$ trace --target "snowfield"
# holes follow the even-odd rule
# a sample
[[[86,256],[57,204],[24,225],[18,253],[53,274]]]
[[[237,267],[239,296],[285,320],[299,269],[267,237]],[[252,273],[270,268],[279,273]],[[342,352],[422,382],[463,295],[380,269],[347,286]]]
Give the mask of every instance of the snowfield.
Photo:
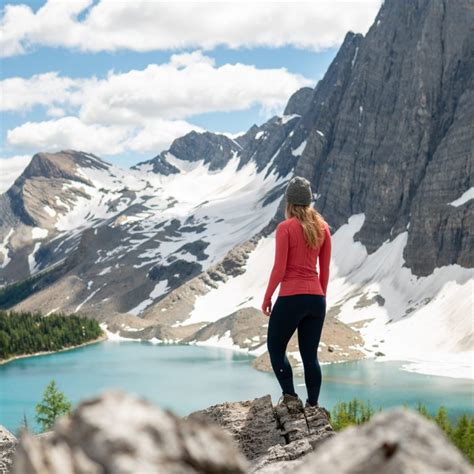
[[[56,263],[77,247],[83,230],[91,227],[95,236],[103,225],[119,231],[120,241],[109,247],[97,249],[84,294],[75,305],[76,311],[107,299],[98,294],[124,265],[122,258],[127,257],[127,265],[143,275],[155,266],[167,267],[174,259],[193,264],[202,271],[221,261],[229,251],[258,233],[274,216],[279,203],[277,198],[263,206],[264,199],[273,191],[287,182],[292,173],[278,178],[275,172],[265,177],[272,160],[258,174],[255,161],[250,160],[238,170],[239,156],[236,151],[223,169],[211,171],[209,163],[181,160],[168,152],[165,157],[181,173],[166,175],[154,173],[148,164],[133,170],[125,170],[116,166],[84,167],[76,169],[78,176],[89,184],[71,180],[63,185],[58,195],[43,208],[51,223],[49,228],[31,227],[31,244],[26,259],[31,275],[42,269],[40,248],[48,243],[57,255]],[[438,268],[428,277],[416,277],[404,264],[403,253],[409,233],[403,232],[370,255],[362,244],[353,239],[365,221],[364,213],[351,216],[332,236],[332,254],[327,303],[341,321],[358,329],[365,341],[363,352],[369,356],[382,353],[376,360],[403,360],[405,370],[430,374],[474,379],[474,327],[473,318],[474,270],[455,265]],[[260,308],[273,264],[275,246],[274,233],[260,239],[245,263],[245,272],[220,283],[204,295],[198,296],[188,319],[174,326],[187,326],[195,323],[214,322],[246,306]],[[138,317],[171,289],[172,280],[180,277],[179,272],[157,280],[141,301],[133,301],[128,312]],[[14,229],[10,229],[0,243],[0,269],[11,263]],[[243,351],[227,333],[198,343]],[[473,187],[448,204],[459,207],[474,198]],[[291,152],[298,157],[307,145],[304,141]],[[263,342],[252,354],[259,355],[266,350]],[[292,120],[297,115],[281,116],[281,122]],[[275,303],[279,288],[272,297]],[[154,339],[154,343],[171,342]],[[263,140],[265,136],[262,132],[257,139]]]
[[[327,299],[328,308],[339,308],[338,318],[346,323],[364,322],[361,333],[364,338],[366,353],[379,351],[386,355],[376,360],[401,360],[407,362],[402,369],[421,373],[474,379],[473,314],[474,275],[473,270],[454,265],[437,268],[432,275],[425,277],[415,277],[403,264],[403,249],[406,243],[407,233],[400,234],[391,242],[387,242],[375,253],[369,256],[362,244],[354,241],[353,237],[363,224],[365,215],[354,215],[332,235],[333,250]],[[274,253],[274,234],[260,240],[246,262],[245,273],[231,278],[206,294],[197,298],[194,309],[183,325],[206,321],[213,322],[244,306],[260,307],[273,263]],[[234,341],[214,338],[199,343],[231,348]],[[376,295],[384,299],[383,306],[371,299]],[[275,302],[279,288],[271,298]]]

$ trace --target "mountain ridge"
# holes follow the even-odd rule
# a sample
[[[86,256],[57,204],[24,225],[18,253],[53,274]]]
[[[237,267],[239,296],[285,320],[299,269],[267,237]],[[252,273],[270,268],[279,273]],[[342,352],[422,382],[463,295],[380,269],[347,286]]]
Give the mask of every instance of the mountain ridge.
[[[35,232],[29,227],[11,231],[16,216],[3,210],[12,205],[4,194],[0,199],[0,248],[3,259],[0,275],[5,283],[46,267],[70,255],[67,273],[17,305],[21,309],[85,311],[130,338],[134,329],[146,326],[146,339],[161,339],[160,334],[175,334],[176,340],[191,339],[195,331],[211,323],[206,332],[215,331],[209,340],[228,346],[227,328],[214,323],[247,306],[258,310],[272,259],[272,236],[277,223],[284,218],[284,187],[292,175],[306,176],[315,192],[314,204],[330,224],[335,243],[330,286],[330,309],[343,328],[360,331],[364,346],[345,343],[335,353],[341,359],[360,351],[366,356],[379,352],[414,358],[430,353],[466,353],[474,336],[469,320],[469,286],[473,269],[474,201],[471,197],[474,107],[473,9],[469,1],[386,0],[366,36],[349,32],[324,77],[312,88],[302,88],[291,95],[283,113],[233,139],[221,134],[191,132],[174,140],[170,148],[126,172],[111,165],[106,172],[80,168],[92,185],[72,186],[64,176],[51,177],[68,202],[80,203],[85,212],[62,216],[60,231],[43,215],[49,227],[36,229],[36,238],[20,237]],[[429,313],[435,314],[438,331],[421,346],[414,339],[430,322]],[[443,298],[453,302],[449,311],[444,310]],[[123,324],[122,329],[113,323],[114,318]]]

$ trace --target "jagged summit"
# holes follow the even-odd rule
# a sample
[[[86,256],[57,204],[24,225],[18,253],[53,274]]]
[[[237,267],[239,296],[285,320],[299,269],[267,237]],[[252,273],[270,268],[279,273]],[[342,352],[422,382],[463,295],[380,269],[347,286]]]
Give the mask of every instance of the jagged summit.
[[[472,87],[474,64],[473,58],[474,42],[472,32],[473,16],[472,3],[460,1],[386,1],[366,36],[348,34],[337,56],[315,90],[312,105],[301,121],[308,130],[307,145],[296,167],[296,173],[309,177],[319,196],[316,205],[336,229],[356,213],[365,213],[365,222],[356,237],[370,253],[377,251],[383,243],[404,232],[409,235],[404,255],[407,266],[419,275],[428,275],[438,266],[456,263],[466,267],[474,266],[473,254],[468,250],[472,235],[467,222],[472,213],[472,202],[459,206],[449,205],[472,186],[472,125],[474,118]]]
[[[49,179],[60,178],[74,180],[90,184],[78,170],[80,167],[100,169],[101,170],[107,170],[111,165],[97,156],[90,153],[68,149],[70,150],[64,150],[54,153],[41,152],[34,154],[30,162],[17,180],[15,186],[21,186],[27,179],[40,178],[51,178]]]

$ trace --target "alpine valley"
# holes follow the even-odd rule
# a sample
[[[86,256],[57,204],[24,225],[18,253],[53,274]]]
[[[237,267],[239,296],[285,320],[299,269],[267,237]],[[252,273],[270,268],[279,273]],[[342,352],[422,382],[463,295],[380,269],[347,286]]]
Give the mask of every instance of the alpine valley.
[[[112,337],[223,346],[255,354],[254,367],[269,370],[265,339],[268,319],[259,311],[274,259],[274,228],[284,217],[284,189],[293,175],[309,178],[314,192],[314,204],[331,226],[333,248],[328,295],[328,311],[319,353],[322,362],[343,361],[367,357],[383,357],[408,361],[407,370],[473,378],[474,334],[473,316],[474,216],[473,160],[474,152],[474,5],[472,0],[386,0],[366,36],[349,32],[325,75],[314,88],[299,89],[290,97],[283,113],[239,135],[192,132],[174,140],[169,149],[128,170],[109,164],[91,151],[65,150],[56,153],[38,152],[7,192],[0,196],[0,278],[2,307],[18,310],[79,313],[97,319]],[[296,339],[291,341],[290,356],[296,365],[300,364]]]

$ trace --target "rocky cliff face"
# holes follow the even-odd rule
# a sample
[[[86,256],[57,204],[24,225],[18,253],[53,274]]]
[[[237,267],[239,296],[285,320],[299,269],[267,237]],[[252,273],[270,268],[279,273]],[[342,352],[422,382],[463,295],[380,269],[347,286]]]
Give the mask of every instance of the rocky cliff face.
[[[471,1],[454,1],[404,0],[385,2],[366,37],[349,34],[325,77],[314,90],[311,108],[299,119],[308,132],[307,143],[294,173],[308,177],[319,196],[316,205],[336,229],[354,214],[365,213],[365,222],[355,238],[365,246],[369,254],[375,252],[385,241],[394,239],[400,233],[408,231],[408,239],[404,254],[406,265],[417,275],[429,275],[436,267],[456,263],[465,267],[474,267],[474,257],[472,252],[474,224],[472,199],[455,206],[451,204],[472,187],[474,146],[472,127],[474,120],[474,57],[473,6]]]

